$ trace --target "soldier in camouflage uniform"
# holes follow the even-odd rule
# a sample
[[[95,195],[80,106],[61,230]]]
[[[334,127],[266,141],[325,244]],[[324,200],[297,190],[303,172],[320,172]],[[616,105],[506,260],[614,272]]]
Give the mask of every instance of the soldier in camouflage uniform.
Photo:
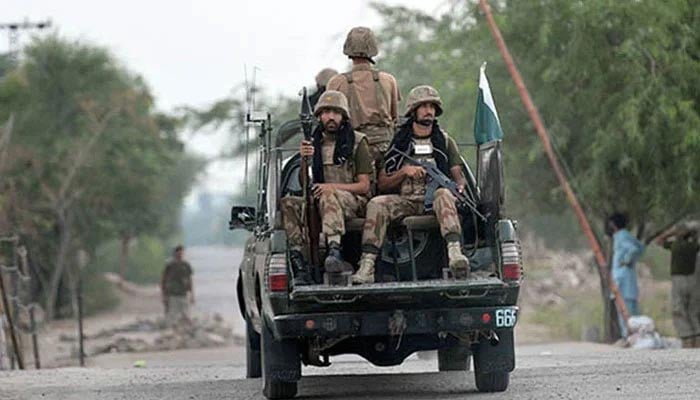
[[[166,265],[161,278],[161,289],[163,302],[165,309],[166,322],[168,326],[175,327],[190,322],[190,304],[194,304],[194,294],[192,282],[192,268],[188,262],[184,260],[184,246],[178,245],[173,252],[173,259]]]
[[[367,136],[371,154],[377,165],[393,137],[398,118],[398,103],[400,99],[400,94],[395,77],[388,73],[372,68],[373,59],[378,53],[378,46],[375,34],[367,27],[355,27],[348,34],[344,44],[343,53],[351,59],[353,64],[351,71],[333,77],[328,83],[328,90],[337,90],[345,94],[349,102],[349,113],[354,129],[363,133]]]
[[[435,118],[442,114],[442,102],[437,91],[430,86],[422,85],[412,89],[407,100],[405,115],[408,119],[400,128],[393,140],[386,154],[378,177],[379,189],[383,192],[398,192],[398,194],[381,195],[373,198],[368,204],[362,239],[362,254],[358,271],[353,276],[353,283],[374,283],[374,265],[385,238],[387,228],[390,222],[408,216],[422,214],[430,210],[425,210],[426,182],[426,172],[422,167],[410,165],[395,150],[397,149],[418,159],[433,163],[447,176],[451,176],[463,191],[467,181],[462,173],[460,156],[455,142],[439,126]],[[462,252],[460,241],[462,232],[454,195],[447,189],[441,188],[434,192],[433,208],[440,227],[441,234],[447,243],[449,266],[456,278],[467,278],[469,274],[469,262]]]
[[[329,90],[324,93],[315,108],[314,113],[320,123],[314,132],[312,141],[302,141],[300,152],[302,156],[312,157],[313,182],[312,191],[318,202],[322,225],[322,230],[328,241],[328,251],[324,265],[327,272],[340,272],[344,267],[340,253],[341,236],[345,233],[345,221],[350,218],[363,216],[368,199],[372,169],[371,159],[365,135],[353,130],[349,120],[347,99],[341,92]],[[295,275],[295,284],[309,284],[310,280],[302,250],[307,249],[307,237],[303,208],[305,207],[305,198],[294,196],[285,196],[281,201],[283,220],[288,242],[291,265]]]
[[[337,70],[330,68],[324,68],[317,74],[315,78],[316,86],[316,92],[309,96],[309,101],[312,108],[315,107],[322,94],[326,91],[329,80],[334,76],[338,74]]]

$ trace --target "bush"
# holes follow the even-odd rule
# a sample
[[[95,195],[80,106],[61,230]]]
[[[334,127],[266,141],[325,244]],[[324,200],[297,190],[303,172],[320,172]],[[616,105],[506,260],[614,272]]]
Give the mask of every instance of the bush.
[[[113,289],[112,284],[108,282],[103,278],[102,274],[95,271],[88,271],[83,276],[82,288],[83,294],[83,309],[86,316],[94,315],[100,312],[115,308],[118,304],[119,300]]]
[[[657,280],[670,280],[670,251],[667,250],[660,246],[651,244],[647,246],[644,256],[641,261],[650,267],[652,277]]]
[[[602,333],[603,306],[599,292],[592,293],[563,294],[566,304],[542,306],[533,310],[527,317],[529,321],[547,326],[550,330],[553,337],[570,340],[580,340],[584,327],[598,326]],[[641,289],[640,309],[641,313],[650,317],[654,320],[657,331],[664,336],[675,336],[675,331],[672,323],[671,314],[670,293],[667,285],[646,285]]]
[[[129,252],[126,269],[125,278],[129,281],[142,284],[155,283],[159,282],[161,273],[167,258],[168,252],[164,243],[160,239],[148,236],[144,236],[132,240],[129,246]],[[121,248],[121,243],[117,240],[112,240],[99,247],[92,263],[95,270],[102,273],[111,272],[119,274],[119,260]]]
[[[565,296],[568,301],[564,304],[542,306],[532,311],[532,315],[529,316],[533,322],[547,326],[550,330],[553,337],[572,340],[580,340],[584,327],[593,326],[601,326],[603,319],[603,307],[600,295],[593,295],[590,293],[580,293],[575,295]]]

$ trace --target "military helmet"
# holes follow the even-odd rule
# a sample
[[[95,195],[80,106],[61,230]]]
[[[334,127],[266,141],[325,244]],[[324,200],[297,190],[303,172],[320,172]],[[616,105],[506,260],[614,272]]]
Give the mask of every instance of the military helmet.
[[[349,118],[349,108],[347,99],[345,95],[341,92],[333,90],[326,90],[321,96],[318,102],[315,107],[314,111],[314,115],[318,117],[324,108],[330,108],[338,110],[342,113],[345,118]]]
[[[343,49],[344,54],[350,57],[359,57],[368,59],[373,62],[372,58],[378,54],[378,47],[377,40],[372,30],[366,27],[356,27],[351,29],[347,36]]]
[[[436,116],[442,115],[442,109],[443,105],[438,91],[434,88],[428,85],[420,85],[411,89],[407,98],[404,116],[409,117],[421,104],[428,103],[433,103],[436,109]]]
[[[315,78],[316,84],[320,87],[326,87],[329,80],[334,76],[338,74],[338,73],[335,69],[329,68],[324,68],[317,74]]]

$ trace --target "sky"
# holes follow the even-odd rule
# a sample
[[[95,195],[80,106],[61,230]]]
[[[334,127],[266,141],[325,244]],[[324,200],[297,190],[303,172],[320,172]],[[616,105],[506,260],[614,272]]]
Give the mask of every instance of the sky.
[[[55,30],[67,38],[81,40],[107,47],[130,70],[143,76],[152,89],[159,109],[166,111],[182,105],[203,107],[227,95],[245,80],[245,68],[250,78],[254,69],[257,83],[273,95],[295,96],[303,85],[314,86],[313,76],[321,69],[328,66],[343,71],[349,63],[342,53],[342,45],[350,27],[361,25],[377,29],[382,22],[369,6],[369,0],[303,0],[289,1],[257,0],[202,0],[192,1],[170,0],[126,0],[114,1],[60,0],[0,0],[0,23],[51,19]],[[231,163],[219,163],[210,167],[200,189],[230,192],[241,182],[242,170],[232,168]],[[186,136],[188,147],[207,156],[215,156],[227,142],[224,132],[214,135]],[[433,13],[440,10],[445,0],[383,0],[385,4],[400,5]],[[7,38],[0,36],[0,52],[7,51]],[[21,43],[27,44],[31,34],[23,34]]]

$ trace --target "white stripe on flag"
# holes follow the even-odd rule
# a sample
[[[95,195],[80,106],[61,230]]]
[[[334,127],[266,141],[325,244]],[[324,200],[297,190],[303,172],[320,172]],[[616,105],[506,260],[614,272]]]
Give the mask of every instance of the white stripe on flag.
[[[484,103],[492,112],[496,118],[500,129],[500,121],[491,92],[489,83],[485,73],[485,69],[486,65],[485,64],[480,68],[479,89],[482,90]]]

